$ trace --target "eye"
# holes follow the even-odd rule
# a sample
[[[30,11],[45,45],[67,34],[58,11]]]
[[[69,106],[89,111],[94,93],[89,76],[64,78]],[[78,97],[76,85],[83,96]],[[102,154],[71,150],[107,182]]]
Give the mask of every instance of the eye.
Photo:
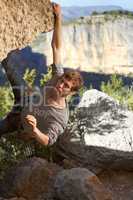
[[[70,88],[68,84],[66,83],[64,83],[65,88]]]
[[[59,79],[58,83],[63,83],[65,81],[63,79]]]

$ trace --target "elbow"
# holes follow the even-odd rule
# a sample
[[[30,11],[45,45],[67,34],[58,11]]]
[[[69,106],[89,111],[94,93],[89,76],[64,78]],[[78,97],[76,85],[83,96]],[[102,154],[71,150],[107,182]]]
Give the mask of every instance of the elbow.
[[[51,45],[51,46],[53,50],[56,46],[54,42],[52,40]]]
[[[57,140],[57,136],[53,137],[49,136],[49,140],[47,145],[50,146],[52,146]]]
[[[52,41],[51,46],[54,52],[55,51],[59,51],[61,49],[61,45],[59,44],[55,44],[57,43],[53,42]]]
[[[52,49],[55,50],[57,49],[57,46],[55,42],[53,41],[52,40],[51,45]]]

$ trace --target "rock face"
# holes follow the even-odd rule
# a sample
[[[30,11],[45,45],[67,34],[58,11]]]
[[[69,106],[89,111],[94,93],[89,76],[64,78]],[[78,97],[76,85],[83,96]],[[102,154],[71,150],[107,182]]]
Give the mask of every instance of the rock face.
[[[31,0],[11,0],[5,1],[7,0],[1,0],[0,5],[0,19],[1,23],[0,28],[1,35],[0,36],[0,42],[1,46],[0,59],[1,60],[13,49],[25,47],[26,45],[31,43],[40,32],[46,32],[52,29],[53,27],[53,20],[52,7],[50,1],[51,0],[41,0],[37,1]]]
[[[133,52],[132,48],[133,38],[133,19],[131,19],[126,16],[116,18],[112,16],[109,17],[105,15],[105,16],[100,15],[98,16],[86,17],[82,19],[68,22],[69,23],[64,24],[63,29],[62,58],[62,62],[66,67],[79,68],[84,71],[111,73],[115,72],[120,73],[126,73],[133,72],[133,58],[132,56]],[[35,51],[39,51],[41,53],[45,52],[48,57],[48,63],[51,63],[51,51],[49,45],[50,38],[50,34],[43,35],[45,36],[40,35],[36,42],[33,42],[31,46],[32,46]],[[46,45],[43,45],[43,40],[46,40]]]
[[[73,167],[75,164],[79,166],[85,167],[92,171],[96,173],[104,169],[117,169],[132,170],[133,168],[132,144],[133,132],[133,113],[122,109],[120,105],[114,100],[105,94],[96,90],[85,91],[78,108],[76,111],[74,119],[69,128],[60,140],[57,146],[57,153],[69,160]]]

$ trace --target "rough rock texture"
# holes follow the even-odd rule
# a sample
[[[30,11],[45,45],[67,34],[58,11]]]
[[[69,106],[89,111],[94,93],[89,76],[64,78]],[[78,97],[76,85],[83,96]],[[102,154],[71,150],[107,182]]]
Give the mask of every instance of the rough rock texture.
[[[2,184],[0,186],[0,195],[9,198],[10,196],[10,200],[23,200],[23,198],[29,200],[43,200],[41,199],[51,200],[55,199],[62,200],[68,200],[66,199],[75,200],[81,199],[84,200],[112,200],[111,195],[106,190],[104,186],[94,174],[88,170],[83,168],[76,168],[69,170],[62,170],[62,168],[53,163],[49,163],[43,159],[35,157],[22,162],[14,168],[10,170]],[[22,198],[16,198],[16,196]],[[3,197],[1,200],[5,200]]]
[[[56,175],[61,169],[62,168],[53,163],[48,163],[46,160],[39,158],[34,157],[19,164],[20,165],[15,167],[17,168],[15,169],[10,170],[6,177],[4,182],[0,186],[0,192],[1,196],[8,197],[12,197],[16,196],[25,198],[28,200],[32,200],[43,199],[52,197],[53,193],[52,191],[54,180]]]
[[[108,189],[112,195],[112,199],[115,200],[132,200],[133,198],[133,173],[127,171],[123,171],[119,170],[121,171],[105,171],[98,175],[98,177],[102,183],[106,186],[106,189]]]
[[[96,90],[91,90],[86,92],[85,92],[78,106],[77,117],[77,122],[79,122],[76,127],[80,126],[80,132],[84,131],[84,139],[85,145],[101,146],[112,149],[116,150],[127,151],[132,151],[133,149],[133,112],[131,112],[121,107],[115,100],[104,93],[101,92]]]
[[[37,1],[31,0],[1,0],[0,5],[0,22],[1,20],[0,30],[1,34],[0,35],[0,42],[1,46],[0,59],[1,60],[5,57],[6,57],[7,53],[14,49],[19,48],[25,47],[27,44],[31,43],[40,32],[46,32],[52,29],[53,27],[53,18],[52,9],[51,5],[50,0],[41,0]]]
[[[132,142],[133,132],[133,113],[128,111],[121,108],[117,102],[110,97],[103,93],[96,90],[91,90],[84,93],[83,97],[75,114],[75,117],[69,128],[60,140],[57,146],[57,154],[60,155],[64,158],[69,160],[73,167],[76,163],[76,165],[88,168],[92,171],[97,173],[104,169],[120,169],[129,170],[133,170]]]
[[[110,200],[112,199],[110,195],[108,193],[103,185],[93,173],[86,169],[82,168],[72,168],[74,169],[66,170],[62,171],[57,175],[56,180],[54,185],[56,193],[56,197],[60,200],[103,200]]]
[[[0,196],[4,196],[10,200],[25,200],[23,199],[30,200],[52,200],[56,199],[61,200],[81,200],[79,199],[86,200],[112,200],[111,196],[104,186],[94,174],[88,170],[83,168],[75,168],[68,170],[62,170],[62,168],[57,165],[53,163],[49,163],[43,159],[35,157],[22,162],[18,165],[10,170],[6,176],[5,180],[3,182],[0,186]],[[5,200],[7,199],[1,198],[0,200]],[[16,197],[21,197],[20,199]]]
[[[52,163],[48,163],[47,161],[40,158],[33,158],[27,160],[13,168],[9,172],[6,177],[5,182],[0,183],[0,200],[61,200],[82,200],[132,200],[133,196],[133,173],[128,171],[113,171],[108,169],[104,170],[97,176],[93,173],[85,168],[81,168],[63,169],[56,165]]]
[[[128,74],[129,72],[133,72],[133,50],[132,46],[133,42],[133,19],[129,18],[126,16],[116,18],[112,16],[108,17],[100,15],[98,16],[90,16],[83,19],[68,22],[67,24],[64,24],[63,29],[62,58],[62,62],[65,66],[75,68],[79,68],[83,71],[87,71],[107,73],[115,73],[113,72]],[[48,32],[48,34],[42,35],[39,36],[36,41],[31,44],[34,51],[42,53],[44,52],[48,55],[48,63],[51,63],[50,51],[49,42],[51,36]],[[46,41],[44,46],[43,43],[44,39]]]

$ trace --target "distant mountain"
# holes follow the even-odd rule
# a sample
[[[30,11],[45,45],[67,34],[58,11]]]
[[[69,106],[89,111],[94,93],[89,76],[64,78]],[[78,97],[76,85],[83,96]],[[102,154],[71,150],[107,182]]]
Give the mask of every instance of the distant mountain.
[[[112,5],[108,6],[95,6],[81,7],[77,6],[65,7],[62,8],[63,12],[63,17],[65,21],[72,20],[70,19],[75,19],[81,17],[90,15],[95,11],[100,13],[105,11],[118,10],[123,10],[123,8],[119,6],[115,6]]]

